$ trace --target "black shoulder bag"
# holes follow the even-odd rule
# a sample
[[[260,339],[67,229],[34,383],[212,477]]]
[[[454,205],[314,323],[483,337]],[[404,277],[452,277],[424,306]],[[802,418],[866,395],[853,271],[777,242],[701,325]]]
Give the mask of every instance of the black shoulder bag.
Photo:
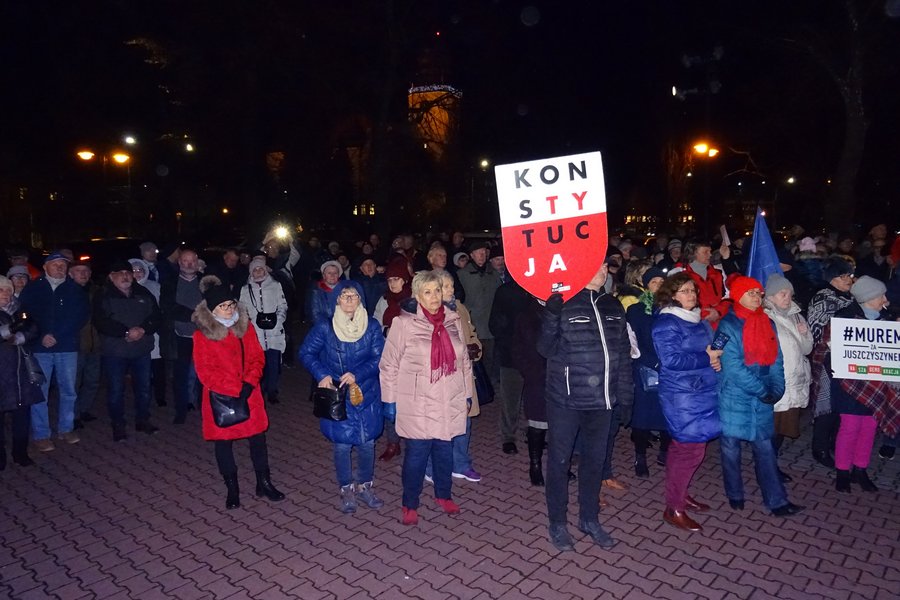
[[[270,330],[275,328],[277,324],[277,312],[262,312],[256,305],[252,288],[252,287],[249,283],[247,285],[251,302],[255,310],[257,310],[257,314],[255,319],[255,323],[258,328],[264,330]]]
[[[244,399],[239,396],[235,397],[215,392],[210,389],[208,392],[212,413],[214,423],[221,428],[227,428],[244,422],[248,420],[250,416],[249,404],[248,399]],[[241,372],[243,371],[244,365],[244,348],[242,339],[238,338],[241,348]]]
[[[348,386],[341,386],[339,389],[332,378],[333,388],[315,387],[312,392],[313,409],[313,413],[315,417],[336,421],[342,421],[347,419],[346,401],[347,389]],[[338,351],[338,356],[341,368],[343,372],[342,361],[340,355],[340,351]]]

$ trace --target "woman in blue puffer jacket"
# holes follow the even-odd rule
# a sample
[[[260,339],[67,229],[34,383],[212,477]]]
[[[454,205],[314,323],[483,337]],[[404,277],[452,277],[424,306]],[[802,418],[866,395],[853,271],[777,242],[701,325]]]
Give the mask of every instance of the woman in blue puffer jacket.
[[[674,526],[689,531],[699,531],[702,527],[687,514],[686,509],[705,511],[711,507],[691,498],[687,492],[691,480],[704,458],[707,442],[722,434],[718,413],[718,401],[716,372],[721,368],[719,360],[722,350],[711,350],[712,329],[708,321],[701,319],[696,284],[687,273],[679,273],[667,278],[656,294],[656,304],[661,307],[653,327],[654,346],[660,362],[659,383],[659,400],[671,437],[666,464],[666,506],[663,519]]]
[[[382,433],[383,419],[379,374],[379,363],[384,345],[384,339],[379,324],[367,315],[362,288],[356,281],[342,280],[335,286],[333,296],[336,300],[336,308],[331,317],[320,317],[306,337],[299,353],[302,361],[320,387],[346,389],[346,402],[347,419],[342,421],[320,419],[320,428],[325,437],[334,443],[334,461],[340,492],[339,509],[346,514],[356,512],[357,500],[372,508],[379,508],[384,504],[373,491],[375,439]],[[354,479],[351,456],[354,447],[357,451],[358,468]]]

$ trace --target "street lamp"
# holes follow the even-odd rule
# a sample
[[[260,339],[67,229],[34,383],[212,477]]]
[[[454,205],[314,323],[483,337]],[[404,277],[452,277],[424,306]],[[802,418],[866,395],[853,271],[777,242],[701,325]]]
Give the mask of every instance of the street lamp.
[[[706,142],[697,142],[693,147],[694,152],[699,155],[708,157],[713,158],[719,154],[719,150]]]
[[[88,161],[92,160],[95,155],[92,151],[86,150],[82,150],[76,153],[78,158],[84,161]]]
[[[116,163],[120,164],[124,164],[128,163],[130,159],[130,155],[120,152],[112,154],[112,158]]]
[[[130,145],[134,145],[137,143],[137,139],[134,136],[130,135],[126,135],[123,139],[126,144]]]

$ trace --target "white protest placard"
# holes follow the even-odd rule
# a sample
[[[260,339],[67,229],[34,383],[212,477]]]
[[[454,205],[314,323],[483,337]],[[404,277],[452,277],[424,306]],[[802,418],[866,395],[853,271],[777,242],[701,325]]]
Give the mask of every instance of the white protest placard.
[[[831,318],[831,365],[835,378],[900,382],[900,323],[892,321],[877,321],[857,319]]]
[[[608,239],[606,202],[601,155],[598,151],[496,166],[495,171],[500,216],[507,269],[517,283],[534,296],[545,299],[555,292],[561,293],[566,300],[583,289],[604,262]]]

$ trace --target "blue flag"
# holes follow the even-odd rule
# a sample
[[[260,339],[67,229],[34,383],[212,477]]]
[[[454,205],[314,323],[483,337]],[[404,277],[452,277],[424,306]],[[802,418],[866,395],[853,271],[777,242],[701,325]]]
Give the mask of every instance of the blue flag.
[[[783,275],[776,249],[768,229],[761,209],[758,206],[746,272],[747,276],[755,279],[765,286],[770,275],[774,273]]]

